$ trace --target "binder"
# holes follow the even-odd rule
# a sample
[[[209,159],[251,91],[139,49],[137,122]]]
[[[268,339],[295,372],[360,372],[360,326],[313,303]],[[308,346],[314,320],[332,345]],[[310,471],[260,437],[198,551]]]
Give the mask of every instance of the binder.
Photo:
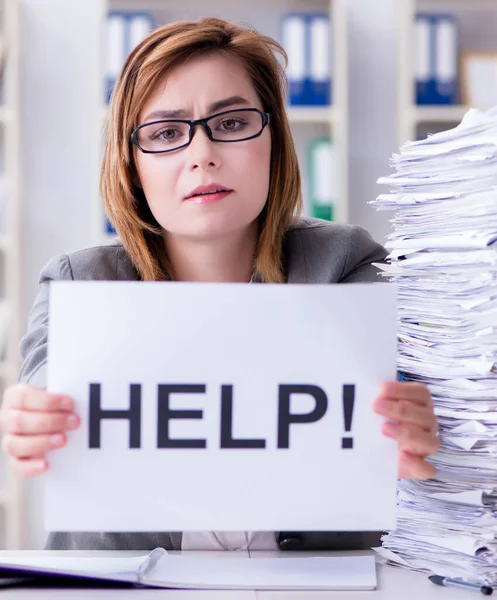
[[[118,76],[127,57],[134,48],[151,32],[154,27],[154,20],[151,14],[143,12],[127,12],[111,11],[107,17],[107,41],[108,45],[107,52],[106,86],[106,102],[109,102],[114,87]]]
[[[128,39],[127,50],[128,54],[151,32],[154,27],[153,17],[147,13],[134,13],[128,16]]]
[[[303,15],[294,14],[285,16],[282,25],[282,41],[288,56],[287,74],[288,80],[288,104],[293,105],[304,104],[304,90],[306,74],[306,34],[305,29],[306,25]]]
[[[329,15],[325,13],[291,13],[284,16],[282,22],[282,43],[288,55],[287,77],[289,85],[288,104],[293,106],[310,105],[330,105],[332,100],[331,52],[330,33],[331,23]]]
[[[415,69],[416,81],[416,99],[418,105],[453,105],[459,103],[459,68],[458,64],[459,50],[459,26],[457,20],[454,16],[446,14],[429,14],[419,13],[416,17],[415,29],[416,45],[416,65]]]
[[[111,95],[121,68],[126,58],[125,49],[126,51],[125,40],[126,22],[124,14],[119,13],[110,13],[107,18],[107,57],[106,80],[106,102],[109,102]]]
[[[111,235],[116,235],[117,233],[115,229],[113,227],[111,223],[108,218],[105,218],[105,233]]]
[[[308,80],[310,100],[310,104],[323,105],[329,105],[331,102],[331,67],[330,20],[329,15],[313,15],[308,18],[309,52],[309,76]]]
[[[151,32],[154,27],[154,19],[149,13],[141,12],[121,12],[113,11],[108,14],[107,21],[107,39],[108,43],[107,56],[107,64],[105,98],[107,103],[109,102],[118,76],[125,61],[130,52]],[[104,230],[107,235],[116,235],[116,232],[107,218],[105,218],[104,225]]]
[[[169,554],[165,549],[158,547],[139,556],[93,557],[53,557],[31,558],[22,552],[8,553],[0,563],[0,581],[8,578],[10,586],[54,588],[139,588],[212,590],[375,590],[377,586],[375,556],[340,556],[248,558],[218,557],[214,559],[207,556],[208,552],[197,556]]]
[[[311,216],[322,219],[333,221],[335,217],[335,209],[337,198],[337,155],[335,145],[333,140],[329,138],[317,138],[310,144],[309,151],[309,166],[308,170],[309,194],[309,199]]]

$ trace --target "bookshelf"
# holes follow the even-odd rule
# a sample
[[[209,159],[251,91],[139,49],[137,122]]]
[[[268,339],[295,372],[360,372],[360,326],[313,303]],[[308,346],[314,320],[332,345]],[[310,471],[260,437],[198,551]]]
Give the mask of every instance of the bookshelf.
[[[419,136],[451,128],[459,124],[469,107],[464,105],[448,105],[420,106],[416,105],[413,66],[415,62],[415,41],[413,23],[417,12],[430,13],[450,13],[457,17],[460,28],[460,46],[462,51],[497,51],[497,38],[495,34],[497,26],[497,0],[401,0],[398,4],[398,87],[398,140],[399,146]],[[473,107],[484,110],[491,107]]]
[[[203,0],[189,0],[179,3],[168,0],[103,0],[102,12],[104,20],[109,11],[147,11],[153,15],[156,26],[179,20],[196,20],[205,16],[215,16],[241,23],[248,23],[263,33],[281,41],[280,28],[282,16],[290,12],[327,12],[331,15],[332,33],[331,38],[333,102],[332,106],[289,106],[287,114],[290,122],[301,169],[304,201],[304,214],[309,214],[308,183],[308,149],[312,139],[332,136],[336,154],[336,165],[330,165],[337,177],[336,188],[335,221],[347,223],[349,216],[348,189],[348,74],[346,0],[277,0],[267,3],[257,0],[249,4],[241,0],[210,0],[208,4]],[[99,197],[95,230],[96,243],[105,242],[108,236],[105,232],[102,201]],[[100,118],[103,126],[106,117],[107,107],[102,103]],[[102,98],[104,98],[104,73],[102,73]]]
[[[5,54],[3,71],[0,81],[1,90],[0,115],[0,158],[2,186],[0,190],[0,392],[3,396],[4,387],[15,383],[19,370],[18,345],[21,335],[20,300],[20,229],[19,225],[20,209],[20,127],[19,104],[20,79],[19,48],[20,26],[20,0],[0,0],[0,26]],[[0,504],[2,511],[0,535],[2,546],[9,550],[22,548],[23,543],[23,524],[24,520],[23,499],[23,488],[20,480],[9,472],[4,456],[2,454],[0,465]]]

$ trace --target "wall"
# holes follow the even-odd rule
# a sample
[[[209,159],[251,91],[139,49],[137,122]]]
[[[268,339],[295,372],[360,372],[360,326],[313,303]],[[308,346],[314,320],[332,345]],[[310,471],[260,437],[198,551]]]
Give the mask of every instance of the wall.
[[[22,113],[22,148],[23,200],[21,220],[22,226],[22,275],[24,304],[22,308],[25,315],[35,296],[40,268],[54,255],[91,244],[91,228],[90,199],[95,195],[96,179],[90,168],[95,162],[95,141],[98,137],[100,124],[94,119],[99,107],[99,94],[98,81],[94,74],[99,70],[100,53],[97,26],[100,20],[101,3],[97,1],[53,0],[21,0],[22,33],[21,61]],[[28,525],[29,547],[39,547],[44,537],[41,527],[42,503],[40,481],[29,483],[30,518]]]

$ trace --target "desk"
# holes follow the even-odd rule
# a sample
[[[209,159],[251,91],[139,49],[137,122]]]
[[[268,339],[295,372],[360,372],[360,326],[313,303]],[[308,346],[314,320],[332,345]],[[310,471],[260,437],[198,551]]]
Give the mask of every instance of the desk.
[[[31,589],[15,588],[0,590],[0,600],[70,600],[74,599],[109,600],[122,600],[126,598],[130,600],[137,598],[153,600],[161,598],[165,600],[384,600],[476,600],[483,596],[477,592],[437,586],[429,581],[426,575],[390,566],[377,565],[378,590],[374,591],[327,591],[230,591],[208,590],[120,589],[113,590]],[[337,556],[345,554],[332,552],[310,553],[266,551],[251,551],[249,552],[220,552],[225,559],[227,555],[236,556],[265,557],[274,556],[283,560],[287,557],[304,556]],[[128,552],[38,551],[27,551],[25,555],[84,556],[137,556],[146,552]],[[346,554],[362,555],[374,553],[371,551],[354,551]],[[201,552],[182,552],[190,556],[203,554]],[[9,552],[0,552],[0,560],[7,556]],[[213,556],[217,552],[209,552],[209,556]]]

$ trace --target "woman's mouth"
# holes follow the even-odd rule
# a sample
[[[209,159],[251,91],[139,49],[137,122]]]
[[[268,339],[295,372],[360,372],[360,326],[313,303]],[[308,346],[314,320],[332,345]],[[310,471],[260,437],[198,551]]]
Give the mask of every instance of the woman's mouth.
[[[195,189],[190,195],[185,198],[185,201],[200,204],[204,204],[217,202],[223,199],[234,191],[221,186],[211,185],[209,186],[201,186]]]

